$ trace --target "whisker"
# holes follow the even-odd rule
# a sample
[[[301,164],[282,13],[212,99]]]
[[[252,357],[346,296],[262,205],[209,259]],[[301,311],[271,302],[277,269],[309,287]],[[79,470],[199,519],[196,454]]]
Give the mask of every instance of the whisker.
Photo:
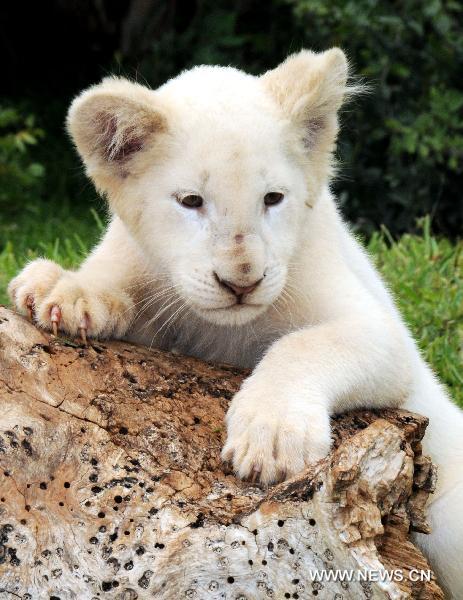
[[[168,293],[173,293],[177,292],[177,291],[176,287],[172,286],[170,286],[170,287],[159,290],[153,294],[146,296],[134,305],[136,305],[137,306],[142,303],[146,301],[152,301],[156,300],[161,297],[166,295]]]
[[[145,305],[144,305],[139,309],[134,317],[134,321],[139,318],[148,310],[154,305],[155,305],[157,300],[164,300],[164,302],[160,308],[162,308],[165,304],[165,303],[171,300],[178,295],[174,292],[170,292],[156,298],[148,300]]]
[[[161,345],[166,334],[169,329],[175,322],[177,317],[181,311],[188,307],[186,302],[183,302],[181,306],[175,310],[165,322],[157,330],[154,334],[151,341],[150,348],[151,349],[155,339],[160,334],[162,330],[165,330],[160,340]]]
[[[166,305],[166,303],[165,302],[152,318],[150,318],[144,326],[143,328],[144,330],[151,326],[154,322],[160,318],[168,309],[177,303],[183,301],[182,298],[177,297],[176,299]]]
[[[185,301],[164,323],[161,327],[156,333],[156,335],[160,335],[159,334],[164,328],[164,332],[161,338],[161,344],[167,332],[171,326],[175,323],[181,312],[182,311],[187,307],[187,303]]]

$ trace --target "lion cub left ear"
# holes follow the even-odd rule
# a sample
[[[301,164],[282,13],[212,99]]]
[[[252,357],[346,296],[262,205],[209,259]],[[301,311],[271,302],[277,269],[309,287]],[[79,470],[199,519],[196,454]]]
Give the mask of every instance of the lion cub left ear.
[[[141,158],[147,150],[155,147],[167,130],[167,119],[158,103],[154,92],[143,86],[121,78],[105,78],[102,83],[92,87],[80,94],[72,103],[67,116],[67,126],[88,173],[100,189],[106,191],[119,180],[137,172],[141,165]]]
[[[304,145],[308,150],[316,147],[324,141],[332,144],[336,136],[338,127],[337,120],[337,112],[341,105],[347,92],[348,64],[345,54],[338,48],[333,48],[320,54],[305,50],[289,57],[276,68],[265,73],[261,78],[262,83],[282,110],[285,116],[291,120],[300,131]]]

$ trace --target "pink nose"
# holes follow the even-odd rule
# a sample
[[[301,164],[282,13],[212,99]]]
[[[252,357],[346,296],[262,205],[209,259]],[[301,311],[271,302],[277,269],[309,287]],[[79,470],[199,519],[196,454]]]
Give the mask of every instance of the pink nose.
[[[228,289],[232,292],[238,297],[242,296],[246,294],[250,294],[257,287],[261,281],[261,278],[252,284],[244,287],[243,286],[239,286],[229,281],[223,280],[216,275],[218,282],[223,286]]]

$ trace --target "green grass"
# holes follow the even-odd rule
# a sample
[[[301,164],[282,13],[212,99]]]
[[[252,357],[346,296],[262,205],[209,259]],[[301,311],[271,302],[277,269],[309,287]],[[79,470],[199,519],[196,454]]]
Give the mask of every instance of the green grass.
[[[453,397],[463,408],[463,241],[452,243],[445,239],[437,239],[431,235],[429,219],[424,219],[421,236],[405,235],[398,241],[393,240],[386,230],[374,234],[367,247],[394,294],[402,313],[419,343],[424,355],[447,385]],[[4,219],[0,224],[0,303],[7,303],[6,284],[25,262],[38,256],[49,257],[68,267],[77,265],[99,237],[104,226],[98,213],[64,205],[58,210],[55,205],[50,213],[45,206],[32,213],[23,213],[19,219]]]
[[[445,383],[454,399],[463,409],[463,241],[452,243],[446,239],[438,239],[431,235],[429,218],[422,221],[423,231],[421,236],[410,235],[406,234],[397,241],[393,240],[386,230],[373,235],[368,246],[370,252],[392,291],[403,315],[418,342],[424,356]]]
[[[65,267],[73,267],[78,265],[98,239],[104,227],[102,215],[94,209],[73,207],[66,204],[60,205],[53,203],[52,205],[40,204],[36,211],[26,210],[14,216],[10,215],[0,215],[0,304],[8,304],[8,299],[6,293],[6,287],[9,281],[25,263],[35,258],[42,256],[53,259]]]

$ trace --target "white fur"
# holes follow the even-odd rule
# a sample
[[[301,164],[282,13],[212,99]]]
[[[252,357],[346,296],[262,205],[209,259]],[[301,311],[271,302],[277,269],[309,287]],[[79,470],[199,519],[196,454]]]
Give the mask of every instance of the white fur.
[[[439,469],[439,485],[430,505],[431,536],[417,536],[453,598],[463,598],[463,577],[459,568],[463,553],[463,417],[423,360],[390,295],[370,261],[340,217],[328,186],[337,127],[336,113],[346,92],[347,63],[340,49],[320,54],[301,52],[258,79],[231,68],[199,67],[180,75],[155,92],[124,80],[108,79],[77,97],[69,111],[69,128],[89,174],[108,199],[113,216],[104,238],[77,272],[67,272],[48,260],[33,261],[10,283],[10,293],[18,308],[24,311],[27,295],[33,295],[38,324],[49,329],[51,306],[59,304],[62,314],[61,328],[75,335],[85,314],[89,316],[91,336],[123,336],[134,341],[255,369],[233,400],[227,417],[228,437],[223,453],[241,477],[258,476],[265,483],[293,474],[326,454],[330,446],[329,413],[360,407],[403,406],[431,418],[424,444]],[[215,275],[244,288],[262,278],[261,283],[237,305],[230,290],[219,284]],[[204,197],[204,207],[188,210],[176,200],[190,193]],[[265,208],[264,195],[275,190],[286,195],[281,204]]]

